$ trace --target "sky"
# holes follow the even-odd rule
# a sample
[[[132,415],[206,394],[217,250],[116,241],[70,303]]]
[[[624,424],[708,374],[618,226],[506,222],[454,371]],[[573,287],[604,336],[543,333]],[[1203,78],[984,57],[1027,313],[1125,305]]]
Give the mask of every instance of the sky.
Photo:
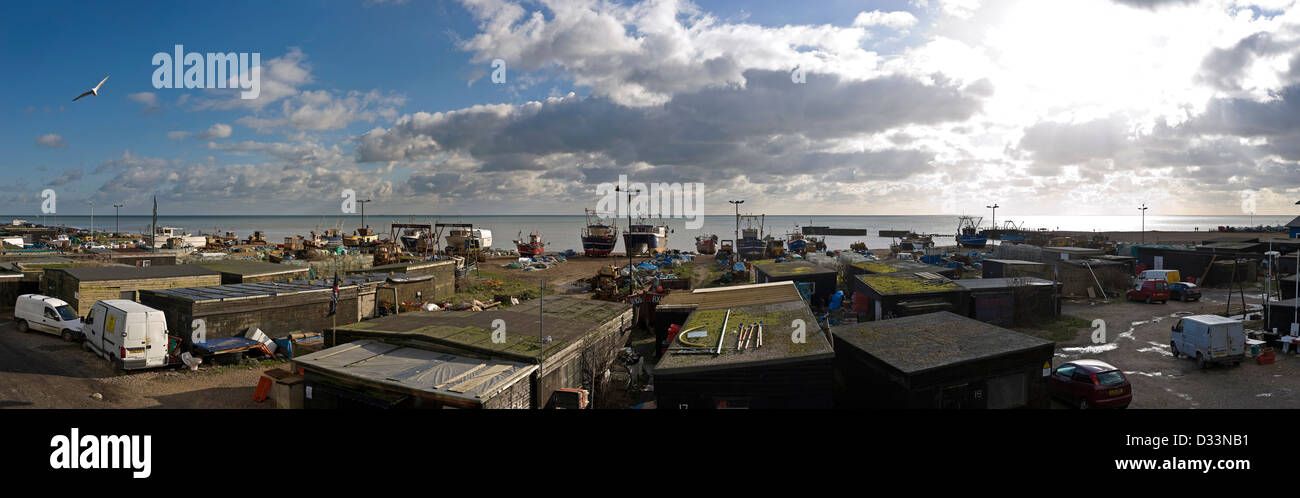
[[[1152,214],[1292,214],[1300,207],[1300,11],[1291,0],[931,0],[859,1],[332,0],[327,2],[133,2],[106,9],[101,2],[5,3],[0,9],[0,66],[10,69],[0,81],[0,213],[35,217],[46,189],[55,190],[60,214],[84,214],[94,205],[124,204],[123,214],[148,214],[155,194],[166,214],[336,214],[345,188],[371,200],[370,212],[401,214],[579,214],[599,201],[598,185],[605,182],[698,183],[704,188],[706,213],[730,213],[729,199],[744,199],[746,208],[771,214],[982,214],[995,201],[1004,215],[1132,215],[1145,203]],[[178,44],[187,52],[260,54],[256,100],[228,88],[158,88],[154,54],[173,52]],[[108,75],[98,94],[71,101]]]

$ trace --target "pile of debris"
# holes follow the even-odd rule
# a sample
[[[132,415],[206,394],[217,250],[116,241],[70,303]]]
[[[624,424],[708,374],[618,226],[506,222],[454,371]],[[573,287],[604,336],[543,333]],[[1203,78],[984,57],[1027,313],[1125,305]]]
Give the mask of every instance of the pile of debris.
[[[566,262],[567,258],[563,255],[552,255],[533,257],[520,257],[517,261],[504,265],[505,268],[514,269],[522,269],[525,271],[534,271],[546,269],[559,264]]]

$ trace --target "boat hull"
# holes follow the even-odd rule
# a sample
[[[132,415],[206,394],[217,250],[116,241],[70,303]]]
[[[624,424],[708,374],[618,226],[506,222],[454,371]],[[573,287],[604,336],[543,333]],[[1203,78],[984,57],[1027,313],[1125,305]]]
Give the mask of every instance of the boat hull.
[[[982,235],[973,236],[967,235],[956,236],[957,243],[961,246],[968,248],[984,248],[987,244],[987,238]]]
[[[519,244],[517,247],[518,251],[521,256],[537,256],[543,254],[544,250],[544,246],[540,245],[535,246],[531,245]]]
[[[762,259],[766,249],[766,245],[763,240],[755,239],[741,239],[737,245],[737,252],[742,258],[749,259]]]
[[[652,233],[624,233],[624,239],[625,247],[631,256],[642,256],[658,254],[663,252],[666,248],[667,242],[666,237],[661,237]]]
[[[613,235],[608,235],[604,236],[591,236],[581,237],[585,256],[594,257],[608,256],[615,248],[617,241],[617,237]]]

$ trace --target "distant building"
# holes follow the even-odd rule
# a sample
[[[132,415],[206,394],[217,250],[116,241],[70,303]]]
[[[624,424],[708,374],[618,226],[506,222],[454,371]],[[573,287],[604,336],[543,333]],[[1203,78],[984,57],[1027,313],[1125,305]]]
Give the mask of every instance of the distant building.
[[[201,262],[196,265],[221,273],[222,277],[222,284],[228,284],[251,283],[276,280],[304,280],[308,278],[310,272],[309,268],[302,266],[295,266],[252,260],[220,260],[222,261]]]
[[[795,261],[781,263],[755,264],[755,277],[756,283],[763,283],[789,281],[808,285],[812,304],[816,306],[825,306],[836,291],[838,276],[835,270],[822,267],[806,261]]]
[[[1053,281],[1032,277],[1017,277],[1013,278],[996,278],[962,279],[954,282],[969,290],[970,301],[968,316],[987,323],[1005,327],[1024,326],[1051,320],[1060,315],[1061,296],[1061,284]]]
[[[860,319],[879,320],[943,311],[950,311],[963,316],[968,315],[970,291],[952,280],[934,273],[922,272],[898,272],[894,273],[857,275],[853,282],[854,298],[854,309],[860,313]]]
[[[1293,239],[1300,238],[1300,217],[1297,217],[1285,225],[1289,230],[1289,237]]]

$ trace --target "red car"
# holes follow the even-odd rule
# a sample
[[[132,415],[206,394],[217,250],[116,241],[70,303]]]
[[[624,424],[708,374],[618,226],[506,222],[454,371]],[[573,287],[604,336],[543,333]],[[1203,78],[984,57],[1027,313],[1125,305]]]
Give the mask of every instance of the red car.
[[[1097,360],[1078,360],[1058,366],[1049,378],[1049,388],[1052,396],[1072,404],[1082,409],[1093,408],[1126,408],[1132,400],[1132,386],[1122,371],[1111,365]]]
[[[1144,301],[1149,304],[1155,301],[1166,303],[1170,298],[1169,287],[1167,282],[1163,280],[1145,280],[1134,289],[1127,291],[1127,299],[1134,301]]]

